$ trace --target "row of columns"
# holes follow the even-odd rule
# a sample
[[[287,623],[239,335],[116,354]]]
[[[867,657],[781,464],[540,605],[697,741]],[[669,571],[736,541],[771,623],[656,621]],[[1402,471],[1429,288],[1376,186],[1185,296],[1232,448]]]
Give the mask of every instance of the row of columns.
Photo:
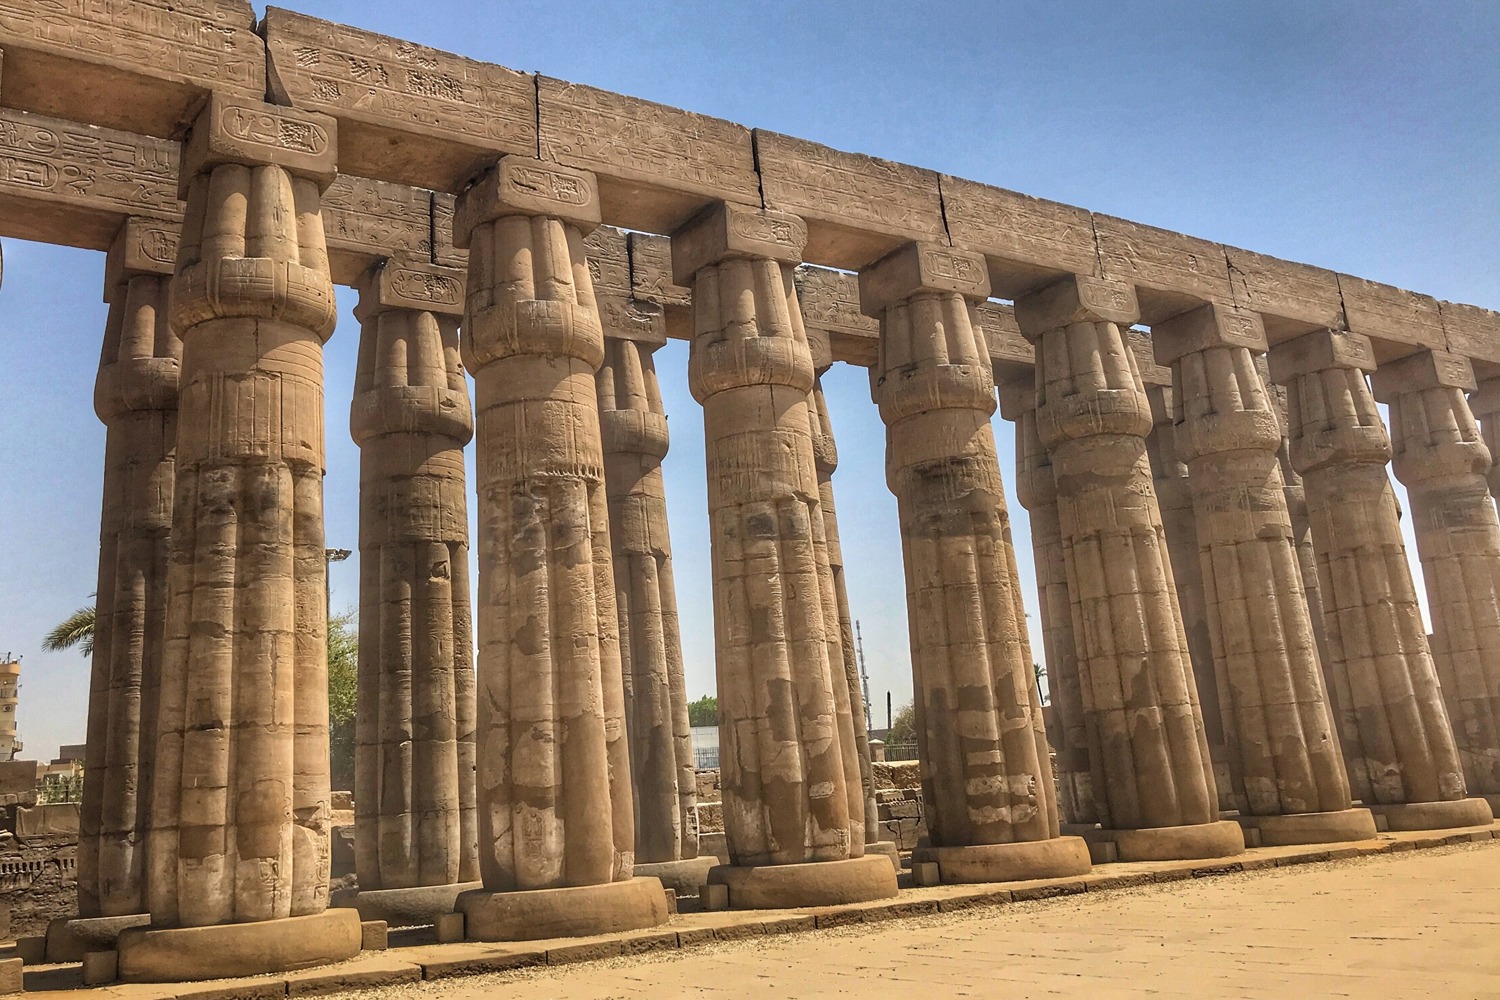
[[[1212,302],[1156,325],[1152,342],[1174,385],[1149,399],[1126,333],[1139,316],[1133,287],[1086,276],[1067,277],[1016,302],[1017,323],[1037,352],[1032,384],[1000,387],[1017,432],[1019,495],[1031,511],[1047,657],[1060,720],[1059,785],[1054,787],[992,429],[997,387],[975,306],[990,295],[984,258],[952,247],[909,243],[860,272],[861,309],[881,322],[871,393],[888,430],[887,478],[900,512],[929,846],[916,860],[950,882],[1085,872],[1091,854],[1133,859],[1227,856],[1243,849],[1242,825],[1268,843],[1357,839],[1374,834],[1372,807],[1394,828],[1486,822],[1497,775],[1500,526],[1484,478],[1491,461],[1463,393],[1476,387],[1463,359],[1428,353],[1375,372],[1397,433],[1397,472],[1409,486],[1439,635],[1435,661],[1422,630],[1385,465],[1393,454],[1365,373],[1377,367],[1364,337],[1326,330],[1269,348],[1271,378],[1288,387],[1285,422],[1258,359],[1269,350],[1258,316]],[[696,854],[686,713],[660,465],[669,443],[651,356],[658,335],[606,336],[583,245],[600,212],[592,173],[505,156],[459,198],[454,239],[469,250],[467,275],[397,260],[365,277],[353,433],[361,448],[361,649],[357,784],[361,897],[440,886],[423,904],[463,912],[470,938],[507,939],[627,929],[666,919],[661,883],[646,871]],[[334,175],[332,119],[213,98],[184,149],[185,224],[164,325],[162,277],[118,268],[97,398],[110,447],[79,901],[84,916],[147,911],[154,927],[120,943],[127,978],[191,975],[172,927],[289,935],[284,960],[331,959],[357,948],[358,923],[327,909],[329,796],[322,518],[322,347],[335,318],[318,197]],[[792,276],[808,234],[795,216],[718,202],[672,235],[673,277],[693,291],[689,385],[705,414],[727,864],[707,873],[737,907],[806,905],[893,896],[896,871],[878,849],[831,485],[836,460],[827,415]],[[478,672],[470,679],[464,442],[478,444]],[[1181,596],[1202,594],[1189,635]],[[471,412],[458,353],[476,381]]]

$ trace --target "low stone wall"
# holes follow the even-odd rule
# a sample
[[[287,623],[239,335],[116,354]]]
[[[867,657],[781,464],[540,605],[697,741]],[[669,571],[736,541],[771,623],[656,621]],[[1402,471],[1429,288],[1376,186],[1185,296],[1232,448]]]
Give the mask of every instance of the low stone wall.
[[[903,851],[911,851],[927,833],[924,818],[919,765],[914,761],[876,762],[873,766],[878,815],[881,828],[880,839],[892,841]],[[697,772],[699,830],[706,843],[718,843],[723,831],[722,795],[719,771],[715,769],[704,769]]]

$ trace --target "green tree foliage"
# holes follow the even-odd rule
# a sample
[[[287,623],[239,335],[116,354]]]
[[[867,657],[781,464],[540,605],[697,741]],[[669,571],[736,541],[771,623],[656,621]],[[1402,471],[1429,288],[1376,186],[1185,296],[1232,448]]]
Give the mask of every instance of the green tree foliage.
[[[43,650],[50,652],[60,652],[78,645],[82,655],[86,658],[91,657],[93,652],[96,615],[96,606],[90,605],[79,608],[48,632],[42,643]]]
[[[887,737],[887,744],[902,744],[915,742],[916,738],[915,725],[915,713],[913,703],[908,702],[895,712]]]
[[[719,715],[717,699],[714,695],[706,695],[688,704],[689,723],[693,726],[715,726],[719,724]]]
[[[330,744],[332,785],[336,789],[352,789],[354,779],[355,721],[357,706],[358,638],[356,627],[356,612],[352,609],[330,617],[328,625],[328,669]]]

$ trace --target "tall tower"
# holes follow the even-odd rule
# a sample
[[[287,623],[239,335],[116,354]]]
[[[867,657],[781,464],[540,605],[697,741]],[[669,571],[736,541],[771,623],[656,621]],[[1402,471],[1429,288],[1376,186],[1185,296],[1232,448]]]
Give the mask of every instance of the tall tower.
[[[23,748],[17,737],[16,712],[21,664],[19,659],[7,653],[0,662],[0,761],[9,761],[15,759],[17,753]]]

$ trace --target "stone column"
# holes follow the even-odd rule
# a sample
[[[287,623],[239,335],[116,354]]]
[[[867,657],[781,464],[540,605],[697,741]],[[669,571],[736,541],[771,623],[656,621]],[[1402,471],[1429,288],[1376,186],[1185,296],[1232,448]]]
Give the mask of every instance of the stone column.
[[[1325,329],[1274,346],[1269,353],[1271,378],[1288,386],[1288,420],[1292,460],[1303,479],[1318,564],[1330,658],[1326,668],[1340,690],[1343,749],[1354,794],[1396,830],[1453,827],[1489,822],[1490,810],[1485,801],[1468,799],[1461,763],[1445,711],[1407,560],[1395,497],[1385,467],[1392,449],[1364,373],[1376,367],[1371,342],[1361,335]]]
[[[1218,821],[1217,794],[1145,445],[1152,419],[1134,357],[1123,332],[1138,316],[1134,290],[1123,284],[1077,275],[1017,300],[1016,317],[1023,335],[1036,346],[1039,435],[1052,460],[1082,678],[1084,719],[1101,780],[1094,787],[1102,825],[1112,831],[1119,858],[1126,860],[1220,857],[1240,853],[1245,845],[1238,824]]]
[[[1500,497],[1500,377],[1477,378],[1477,389],[1469,396],[1469,404],[1472,412],[1479,421],[1482,438],[1491,455],[1492,463],[1486,474],[1492,497]]]
[[[182,344],[168,321],[168,283],[179,233],[177,224],[131,217],[124,223],[107,257],[105,298],[109,312],[95,393],[95,410],[106,426],[105,480],[83,795],[78,846],[78,914],[82,918],[116,917],[146,913],[144,851],[156,735],[156,705],[160,682],[176,442],[177,390]],[[53,954],[56,961],[82,959]]]
[[[1371,377],[1376,398],[1389,404],[1396,475],[1407,488],[1412,521],[1433,623],[1432,653],[1469,792],[1486,798],[1493,810],[1500,809],[1500,525],[1486,479],[1494,464],[1464,394],[1477,388],[1468,359],[1441,351],[1425,351],[1381,366]]]
[[[1222,812],[1243,808],[1243,776],[1238,774],[1225,743],[1225,729],[1220,710],[1221,666],[1215,657],[1210,632],[1204,575],[1199,556],[1200,543],[1187,464],[1180,454],[1174,420],[1176,398],[1173,386],[1145,384],[1154,426],[1147,438],[1147,448],[1191,663]]]
[[[695,773],[662,467],[670,443],[654,362],[653,354],[666,340],[661,309],[636,307],[632,313],[639,321],[627,329],[605,329],[604,362],[596,380],[602,438],[614,581],[618,604],[625,714],[635,806],[636,874],[656,876],[681,895],[698,895],[716,858],[698,858]]]
[[[334,327],[336,312],[320,212],[321,192],[334,178],[335,123],[331,118],[214,94],[184,144],[180,183],[188,201],[171,293],[171,323],[183,342],[173,527],[170,547],[165,637],[145,895],[154,926],[174,930],[127,931],[119,941],[121,978],[139,981],[195,979],[273,971],[351,957],[361,945],[358,915],[348,910],[325,911],[328,902],[330,809],[322,477],[324,472],[322,346]]]
[[[981,256],[936,245],[908,243],[860,273],[861,311],[880,319],[879,357],[872,373],[872,393],[887,427],[887,481],[899,504],[908,599],[918,745],[930,848],[913,854],[914,863],[935,861],[944,882],[1004,881],[1079,874],[1090,870],[1088,846],[1078,837],[1060,837],[1050,762],[1045,739],[1038,741],[1033,668],[1008,537],[1008,517],[990,420],[996,404],[989,351],[974,310],[990,291],[984,260]]]
[[[1154,326],[1152,338],[1157,361],[1171,366],[1178,394],[1174,408],[1176,453],[1187,463],[1197,526],[1208,628],[1220,677],[1217,693],[1227,752],[1243,824],[1258,829],[1262,846],[1363,840],[1375,837],[1375,822],[1368,811],[1351,809],[1349,782],[1333,727],[1277,457],[1282,435],[1276,405],[1255,362],[1267,344],[1259,315],[1210,303]]]
[[[713,869],[710,881],[727,886],[729,905],[744,908],[798,906],[895,896],[895,873],[885,858],[864,854],[862,793],[844,668],[831,654],[838,623],[830,619],[824,581],[831,581],[809,415],[814,372],[791,273],[807,237],[804,224],[790,216],[719,202],[691,221],[671,239],[674,280],[692,289],[693,336],[689,372],[692,391],[704,408],[713,565],[724,819],[731,864]]]
[[[1096,782],[1103,783],[1102,763],[1091,753],[1083,706],[1082,682],[1057,502],[1057,488],[1050,459],[1038,436],[1036,413],[1037,395],[1034,376],[1029,374],[1023,379],[1002,384],[998,393],[1002,416],[1016,424],[1017,497],[1029,514],[1051,705],[1056,713],[1061,745],[1055,746],[1060,792],[1059,811],[1067,823],[1090,826],[1100,822],[1094,791]]]
[[[464,298],[463,272],[394,258],[366,272],[359,284],[360,343],[350,427],[361,452],[360,507],[360,626],[355,795],[357,893],[336,901],[357,907],[365,920],[385,920],[393,926],[434,922],[439,914],[452,913],[459,890],[478,888],[477,821],[475,806],[475,702],[464,445],[472,438],[473,422],[466,380],[459,360],[458,329]]]
[[[480,868],[485,888],[459,897],[470,940],[515,940],[598,933],[657,925],[667,918],[664,892],[655,878],[634,878],[634,822],[614,581],[595,374],[604,357],[604,340],[582,239],[600,220],[594,175],[523,157],[504,157],[458,198],[454,241],[470,249],[463,350],[476,384],[479,538],[478,780]]]

